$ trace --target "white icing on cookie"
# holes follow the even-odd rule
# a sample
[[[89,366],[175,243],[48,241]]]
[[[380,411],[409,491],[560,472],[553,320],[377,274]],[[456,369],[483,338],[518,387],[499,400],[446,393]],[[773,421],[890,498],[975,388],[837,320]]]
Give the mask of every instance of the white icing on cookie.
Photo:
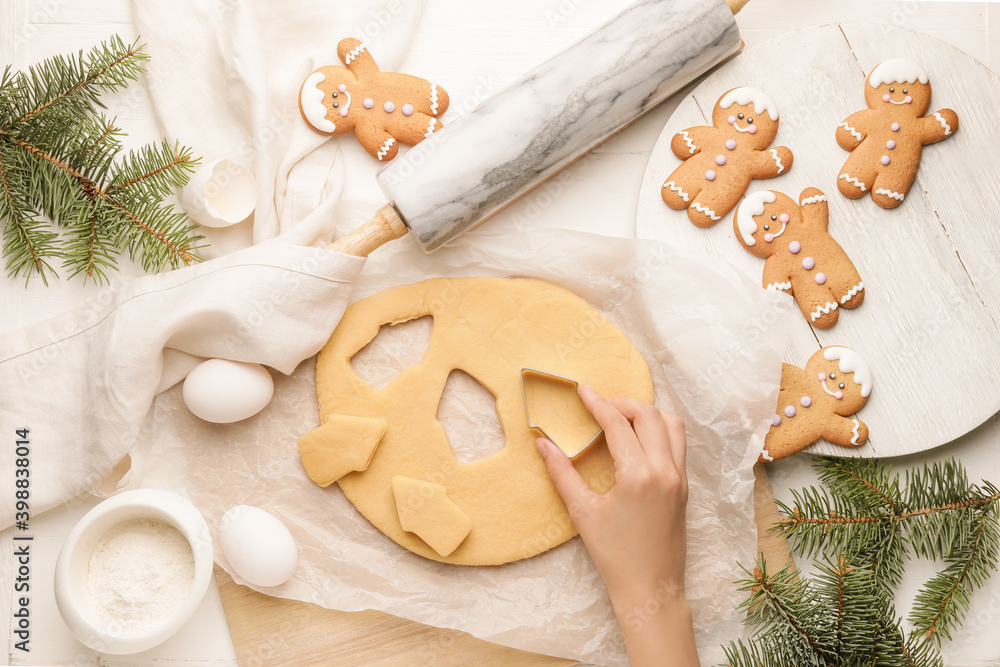
[[[828,314],[839,307],[836,302],[828,302],[823,306],[818,306],[815,312],[811,313],[811,320],[814,321],[816,320],[824,314]]]
[[[869,76],[869,84],[874,88],[878,88],[878,85],[896,83],[914,83],[918,81],[922,84],[928,84],[928,77],[925,71],[919,64],[904,58],[893,58],[883,62],[874,69]]]
[[[767,449],[763,449],[761,453],[762,458],[766,461],[770,462],[774,460],[774,459],[769,453]]]
[[[720,108],[727,109],[735,104],[744,105],[753,103],[755,113],[760,114],[766,111],[772,121],[777,121],[779,117],[776,106],[769,96],[757,89],[749,87],[740,87],[732,90],[727,93],[720,99],[719,104]]]
[[[775,193],[768,190],[753,193],[744,199],[737,212],[737,226],[746,245],[753,246],[756,242],[752,235],[758,230],[757,224],[753,217],[762,214],[767,203],[773,203],[777,200]]]
[[[708,207],[696,202],[692,205],[695,210],[704,214],[708,216],[711,220],[716,221],[720,220],[722,218],[715,214],[715,212]]]
[[[848,290],[848,291],[841,299],[841,304],[845,303],[855,296],[864,289],[864,285],[863,280]]]
[[[359,44],[348,52],[345,57],[345,64],[348,65],[365,51],[366,47],[363,43],[359,43]]]
[[[689,202],[689,195],[685,192],[671,180],[664,183],[663,187],[675,191],[680,195],[684,202]]]
[[[838,178],[843,179],[850,183],[853,183],[855,186],[860,188],[863,193],[867,188],[865,184],[855,177],[851,177],[846,173],[842,173]]]
[[[395,142],[395,138],[389,137],[384,143],[377,153],[377,158],[381,161],[387,154]]]
[[[857,445],[859,436],[860,436],[859,432],[860,424],[858,419],[852,419],[853,425],[852,432],[853,436],[850,442],[853,445]]]
[[[438,91],[437,87],[435,83],[431,82],[430,85],[430,107],[432,115],[436,116],[439,104],[438,99]]]
[[[861,397],[868,397],[872,387],[872,374],[870,368],[863,358],[856,352],[848,348],[840,346],[830,346],[824,352],[824,358],[828,360],[837,360],[839,370],[843,373],[853,373],[853,381],[861,386]]]
[[[323,82],[326,78],[322,72],[318,71],[311,74],[306,80],[300,94],[300,98],[302,109],[308,123],[314,128],[323,132],[332,133],[336,128],[335,124],[326,118],[327,109],[323,103],[325,93],[319,88],[319,84]]]
[[[427,138],[431,136],[435,130],[435,127],[438,121],[437,122],[435,118],[431,118],[428,124],[427,130],[424,135],[424,138]]]
[[[836,393],[828,388],[825,381],[820,381],[820,384],[826,393],[831,396],[835,398],[837,398]]]
[[[802,206],[827,201],[826,195],[821,194],[817,194],[802,200],[801,204]]]
[[[792,286],[791,282],[777,282],[766,285],[768,286],[764,289],[775,291],[785,291],[790,290]]]
[[[950,126],[939,112],[935,111],[933,114],[934,118],[941,124],[945,131],[945,136],[949,136],[952,132],[952,130]]]
[[[899,201],[903,201],[905,194],[896,192],[884,188],[880,188],[875,191],[876,195],[877,194],[885,195],[891,198]]]
[[[776,149],[771,147],[770,151],[775,161],[778,168],[777,174],[781,174],[785,168],[782,164],[780,158]]]
[[[681,131],[680,133],[683,137],[686,143],[689,147],[689,153],[693,155],[696,152],[697,148],[687,131]]]
[[[854,128],[848,125],[846,121],[841,123],[838,127],[841,127],[845,129],[854,137],[859,141],[863,140],[863,135]]]

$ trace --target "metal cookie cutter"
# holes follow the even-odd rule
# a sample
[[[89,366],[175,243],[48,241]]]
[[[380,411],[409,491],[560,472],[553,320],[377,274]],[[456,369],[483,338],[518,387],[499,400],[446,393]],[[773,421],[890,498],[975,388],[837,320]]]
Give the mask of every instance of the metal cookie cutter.
[[[554,438],[539,424],[533,423],[528,401],[527,389],[525,381],[526,375],[535,375],[544,378],[552,379],[569,384],[578,389],[580,384],[576,380],[531,368],[521,368],[521,380],[526,416],[529,428],[537,430],[554,443],[571,459],[577,457],[589,448],[592,444],[598,440],[603,433],[603,429],[599,429],[592,439],[581,446],[575,443],[561,443]]]

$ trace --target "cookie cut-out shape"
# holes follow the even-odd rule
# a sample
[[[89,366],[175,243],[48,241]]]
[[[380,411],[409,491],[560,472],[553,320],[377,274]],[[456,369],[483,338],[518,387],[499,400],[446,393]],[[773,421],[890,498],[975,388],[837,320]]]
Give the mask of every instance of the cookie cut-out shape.
[[[867,425],[853,416],[867,403],[872,387],[872,373],[870,367],[857,352],[842,346],[828,346],[819,350],[811,356],[804,369],[785,363],[782,367],[777,408],[770,428],[765,438],[765,446],[758,461],[770,461],[785,458],[801,451],[821,438],[842,447],[855,447],[866,443],[869,433]]]
[[[301,436],[298,443],[301,460],[308,475],[319,486],[325,487],[349,473],[367,469],[386,429],[385,419],[339,415],[331,415],[321,426]]]
[[[919,64],[903,58],[894,58],[881,63],[869,74],[864,87],[864,95],[869,108],[851,115],[837,126],[836,139],[839,146],[851,153],[837,177],[838,190],[846,197],[856,199],[870,193],[873,201],[883,208],[890,209],[900,205],[909,191],[919,166],[923,146],[941,141],[953,135],[958,128],[959,122],[956,112],[947,108],[924,115],[930,106],[931,88],[927,74]]]
[[[447,557],[462,543],[472,530],[473,526],[472,520],[448,497],[444,486],[431,482],[403,476],[397,476],[392,479],[392,489],[399,521],[403,530],[416,534],[442,557]]]
[[[733,223],[737,238],[743,247],[756,256],[765,258],[762,283],[766,289],[786,292],[794,297],[803,315],[810,324],[820,329],[830,328],[838,321],[840,310],[855,308],[863,302],[865,295],[863,282],[856,268],[844,250],[827,231],[829,213],[826,195],[818,188],[806,188],[801,192],[798,204],[782,192],[765,190],[750,194],[737,208]]]
[[[300,88],[299,99],[300,112],[309,125],[318,133],[337,136],[353,130],[360,144],[378,161],[390,161],[397,155],[399,142],[413,146],[443,127],[439,118],[449,107],[449,96],[444,89],[427,80],[406,74],[381,71],[363,43],[353,38],[345,38],[338,45],[338,54],[346,67],[332,66],[321,67],[310,74]]]
[[[792,166],[793,154],[786,146],[770,147],[777,134],[780,116],[774,103],[763,91],[748,87],[739,87],[726,92],[715,105],[712,118],[713,126],[697,126],[681,131],[672,138],[671,149],[684,162],[668,176],[661,190],[663,201],[674,210],[687,209],[690,220],[699,227],[710,227],[731,211],[743,195],[753,179],[771,178],[786,172]]]

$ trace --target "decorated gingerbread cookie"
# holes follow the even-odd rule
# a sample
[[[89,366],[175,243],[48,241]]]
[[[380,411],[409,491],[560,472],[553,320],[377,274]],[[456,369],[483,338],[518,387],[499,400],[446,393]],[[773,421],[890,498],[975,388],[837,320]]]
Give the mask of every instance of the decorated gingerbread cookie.
[[[843,346],[829,346],[821,349],[811,356],[804,370],[790,364],[783,364],[777,409],[771,426],[765,438],[765,446],[758,461],[770,461],[787,457],[797,453],[822,438],[838,446],[852,447],[864,444],[867,440],[869,432],[867,425],[852,416],[866,404],[872,388],[872,376],[869,366],[857,352]]]
[[[734,217],[734,228],[739,241],[751,254],[767,259],[763,271],[763,286],[768,289],[786,292],[794,297],[807,321],[821,330],[831,327],[837,322],[840,308],[854,308],[864,301],[864,284],[855,266],[842,248],[828,232],[828,205],[826,196],[818,188],[807,188],[800,193],[799,204],[785,194],[767,190],[753,193],[740,204]]]
[[[792,152],[786,147],[769,148],[777,135],[779,115],[774,102],[762,92],[753,88],[741,87],[726,92],[718,101],[713,112],[713,126],[696,126],[682,131],[673,137],[670,149],[684,162],[669,175],[661,191],[662,197],[668,206],[677,210],[687,209],[692,222],[701,227],[712,226],[731,210],[743,195],[752,180],[778,176],[790,168],[793,158]]]
[[[942,109],[925,116],[930,104],[931,88],[927,74],[919,64],[902,58],[893,58],[882,63],[872,70],[864,87],[865,100],[870,108],[850,115],[836,130],[836,142],[851,154],[838,175],[838,188],[844,196],[854,199],[869,193],[875,203],[884,208],[893,208],[902,203],[911,186],[918,168],[923,146],[946,139],[958,129],[958,116],[952,109]]]
[[[299,95],[300,113],[313,129],[322,134],[341,135],[353,130],[359,142],[373,156],[382,161],[392,160],[398,152],[398,143],[414,145],[442,128],[438,117],[448,109],[449,98],[444,89],[426,80],[405,74],[380,71],[364,44],[352,37],[339,42],[338,55],[347,67],[325,66],[311,73],[302,84]]]

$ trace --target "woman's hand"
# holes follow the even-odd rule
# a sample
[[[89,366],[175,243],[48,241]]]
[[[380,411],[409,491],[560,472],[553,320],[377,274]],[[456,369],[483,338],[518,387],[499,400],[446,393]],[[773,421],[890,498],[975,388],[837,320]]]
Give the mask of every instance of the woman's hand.
[[[603,429],[615,464],[615,486],[603,496],[593,492],[563,452],[546,438],[539,438],[536,445],[546,462],[549,475],[566,504],[571,517],[607,587],[633,665],[698,665],[690,611],[683,593],[686,552],[686,506],[688,490],[685,467],[686,439],[682,419],[635,399],[605,399],[590,387],[582,384],[579,394],[585,405]]]

